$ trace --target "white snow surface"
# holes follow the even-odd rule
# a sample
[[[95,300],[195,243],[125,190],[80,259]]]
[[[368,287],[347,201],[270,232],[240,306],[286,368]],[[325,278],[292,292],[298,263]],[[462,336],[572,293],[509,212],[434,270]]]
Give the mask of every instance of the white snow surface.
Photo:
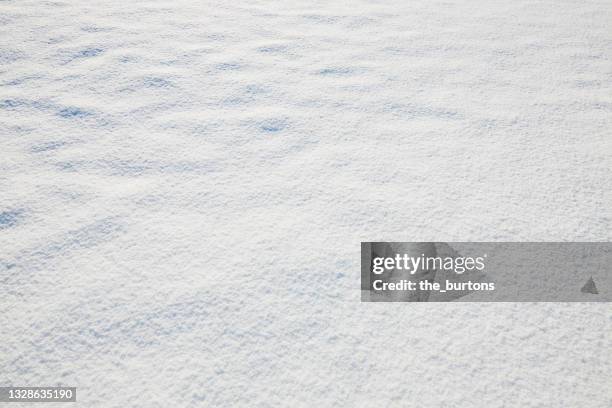
[[[124,1],[8,1],[0,1],[0,385],[62,385],[78,387],[78,406],[89,407],[299,407],[612,407],[612,315],[609,303],[502,303],[420,304],[360,303],[360,241],[610,241],[612,236],[612,62],[612,2],[599,0],[433,1]]]

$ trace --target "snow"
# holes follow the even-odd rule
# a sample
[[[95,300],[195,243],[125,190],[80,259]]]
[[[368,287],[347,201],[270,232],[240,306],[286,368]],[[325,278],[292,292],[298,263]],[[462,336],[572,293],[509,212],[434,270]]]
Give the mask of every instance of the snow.
[[[360,303],[360,241],[609,241],[612,236],[611,120],[612,106],[612,4],[604,1],[276,1],[8,1],[0,4],[0,385],[76,385],[79,405],[90,407],[244,406],[611,407],[612,317],[608,304],[516,303],[408,304]]]

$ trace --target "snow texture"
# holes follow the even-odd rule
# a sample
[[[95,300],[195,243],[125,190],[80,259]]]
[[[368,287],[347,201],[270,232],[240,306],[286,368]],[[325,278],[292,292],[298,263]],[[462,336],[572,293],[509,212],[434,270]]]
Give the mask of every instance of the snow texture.
[[[612,3],[602,0],[298,1],[10,0],[0,2],[0,385],[65,385],[78,387],[79,407],[263,407],[270,406],[511,407],[612,407],[612,316],[609,304],[507,303],[418,304],[360,303],[360,241],[610,241],[612,236],[612,137]]]

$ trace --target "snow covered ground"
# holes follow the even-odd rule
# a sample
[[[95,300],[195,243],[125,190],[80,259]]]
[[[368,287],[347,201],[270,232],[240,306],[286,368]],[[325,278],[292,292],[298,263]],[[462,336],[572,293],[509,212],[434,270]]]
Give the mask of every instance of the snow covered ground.
[[[79,407],[249,406],[612,407],[612,316],[610,304],[501,303],[423,304],[360,303],[360,241],[608,241],[612,239],[612,62],[612,2],[599,0],[515,1],[230,1],[46,1],[11,0],[0,3],[0,385],[65,385],[78,387]]]

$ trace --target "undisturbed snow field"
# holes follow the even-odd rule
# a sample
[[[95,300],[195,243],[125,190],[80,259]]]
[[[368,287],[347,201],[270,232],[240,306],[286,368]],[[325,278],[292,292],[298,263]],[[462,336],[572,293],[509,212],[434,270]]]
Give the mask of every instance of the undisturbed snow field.
[[[612,312],[609,304],[504,303],[494,304],[360,304],[360,241],[380,240],[403,241],[607,241],[612,239],[612,3],[608,1],[214,1],[8,1],[0,1],[0,385],[65,385],[78,387],[79,407],[257,406],[548,407],[609,408],[612,404]]]

